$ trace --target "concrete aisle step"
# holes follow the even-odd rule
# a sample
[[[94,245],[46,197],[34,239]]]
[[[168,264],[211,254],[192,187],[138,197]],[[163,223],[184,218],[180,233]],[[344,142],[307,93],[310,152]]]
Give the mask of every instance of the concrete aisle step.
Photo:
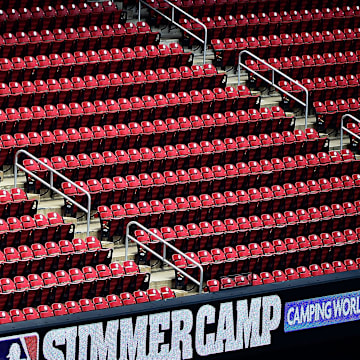
[[[125,246],[126,245],[117,243],[117,244],[112,243],[114,251],[113,252],[113,261],[117,261],[122,262],[126,260],[125,253]],[[137,248],[136,244],[132,243],[129,244],[128,253],[128,260],[134,260],[137,253]]]
[[[164,270],[156,272],[151,272],[150,283],[150,287],[152,288],[159,289],[164,286],[169,286],[167,287],[173,288],[174,286],[174,272],[173,268],[168,270]]]
[[[78,224],[78,222],[75,227],[75,233],[74,237],[77,238],[82,238],[82,239],[86,238],[87,234],[87,224],[85,223]],[[89,236],[94,236],[100,239],[101,237],[101,232],[100,222],[97,222],[93,221],[92,223],[91,221],[90,227]]]

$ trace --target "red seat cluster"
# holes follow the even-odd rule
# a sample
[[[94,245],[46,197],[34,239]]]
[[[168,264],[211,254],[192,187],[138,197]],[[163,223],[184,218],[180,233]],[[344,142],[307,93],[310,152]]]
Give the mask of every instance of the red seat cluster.
[[[43,29],[39,32],[35,30],[27,32],[21,31],[14,34],[10,32],[0,35],[0,56],[5,58],[33,54],[46,54],[68,52],[85,49],[120,48],[129,46],[131,47],[135,46],[158,45],[161,35],[157,32],[152,32],[149,25],[143,21],[136,24],[129,22],[122,25],[121,23],[109,25],[104,23],[100,26],[92,25],[88,28],[84,26],[76,28],[68,27],[64,29],[58,28],[51,30],[47,29]]]
[[[81,26],[100,25],[104,23],[117,23],[125,21],[127,13],[119,10],[113,2],[109,1],[104,2],[82,3],[57,4],[53,7],[50,2],[42,7],[38,6],[14,8],[0,9],[0,19],[1,23],[0,28],[1,32],[14,32],[32,30],[61,28]],[[10,1],[5,5],[10,6],[13,1]]]
[[[211,287],[217,284],[224,288],[235,286],[264,284],[279,281],[290,280],[317,275],[357,269],[359,262],[359,227],[355,230],[346,228],[342,231],[322,232],[318,235],[310,232],[300,236],[284,235],[284,240],[279,239],[254,243],[242,244],[234,246],[227,246],[222,249],[216,248],[185,253],[194,261],[189,260],[177,253],[172,256],[173,261],[179,268],[184,269],[193,276],[199,277],[199,269],[194,265],[193,261],[202,265],[205,271],[204,275]],[[183,277],[181,273],[177,272],[177,286],[185,288],[187,284],[187,278]],[[308,270],[317,268],[317,272],[313,274]],[[227,277],[237,274],[231,281]],[[321,262],[321,267],[314,265]],[[357,258],[355,262],[348,259]],[[217,283],[211,279],[218,279]],[[348,270],[344,263],[348,265]],[[284,271],[286,276],[282,275]]]
[[[254,273],[247,275],[236,275],[231,277],[225,276],[219,279],[212,279],[207,281],[206,291],[212,292],[235,287],[267,284],[312,277],[322,275],[331,274],[359,269],[360,259],[359,257],[355,261],[351,259],[346,259],[343,261],[337,260],[330,262],[324,262],[319,265],[314,263],[308,266],[298,266],[295,268],[287,268],[284,270],[277,270],[261,272],[260,274]]]
[[[150,288],[147,291],[137,290],[132,293],[130,292],[123,292],[118,295],[116,294],[109,294],[105,296],[97,296],[91,299],[87,298],[82,298],[77,301],[69,300],[64,303],[53,303],[49,305],[44,304],[33,307],[26,307],[22,309],[11,309],[8,311],[0,311],[0,324],[30,320],[77,313],[116,307],[143,303],[147,302],[165,300],[177,297],[176,296],[175,292],[167,286],[164,286],[159,289],[161,290]]]

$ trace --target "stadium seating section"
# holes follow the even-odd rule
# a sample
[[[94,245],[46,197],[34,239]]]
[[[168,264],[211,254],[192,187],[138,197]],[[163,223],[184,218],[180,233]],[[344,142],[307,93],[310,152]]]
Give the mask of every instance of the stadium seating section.
[[[162,42],[161,33],[153,29],[164,20],[153,11],[145,21],[129,21],[126,10],[131,3],[123,0],[123,11],[111,2],[9,0],[0,10],[0,167],[5,171],[12,165],[17,150],[26,150],[91,194],[93,212],[101,224],[100,236],[76,237],[75,225],[67,218],[78,216],[79,208],[65,199],[61,213],[38,211],[38,195],[43,186],[36,177],[50,181],[47,169],[30,158],[21,158],[22,165],[32,173],[26,175],[25,188],[0,189],[0,324],[176,298],[175,289],[190,290],[191,286],[187,278],[176,270],[174,287],[152,288],[147,265],[155,265],[155,257],[139,245],[135,259],[117,263],[113,258],[113,249],[101,242],[123,240],[128,222],[135,220],[152,230],[155,236],[139,229],[132,232],[139,242],[160,253],[163,246],[159,238],[174,245],[204,268],[204,291],[213,292],[235,287],[261,285],[360,269],[360,163],[356,156],[360,149],[355,133],[360,135],[359,124],[348,121],[345,126],[352,131],[349,148],[338,151],[329,146],[329,138],[321,133],[329,128],[338,130],[344,113],[360,116],[360,6],[349,1],[217,0],[176,0],[172,1],[207,25],[209,45],[214,53],[213,64],[195,65],[192,48],[197,42],[184,32],[180,42]],[[316,120],[315,128],[300,129],[292,112],[297,106],[296,102],[284,95],[279,106],[266,106],[259,91],[268,85],[253,74],[257,72],[270,79],[273,74],[259,62],[246,58],[245,62],[249,69],[246,84],[231,86],[225,71],[237,65],[240,51],[247,49],[307,87]],[[88,198],[70,182],[54,175],[53,185],[85,207]],[[182,255],[168,251],[167,258],[196,279],[200,270]],[[303,100],[305,94],[298,85],[279,79],[279,86]],[[196,22],[179,16],[180,24],[202,37],[204,31]],[[150,5],[169,14],[169,5],[161,0],[147,0]]]

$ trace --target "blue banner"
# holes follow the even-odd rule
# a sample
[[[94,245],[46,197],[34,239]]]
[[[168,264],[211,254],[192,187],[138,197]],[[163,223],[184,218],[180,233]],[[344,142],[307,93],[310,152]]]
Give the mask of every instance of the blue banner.
[[[24,334],[17,336],[11,336],[3,338],[0,338],[0,360],[39,360],[39,335],[36,333],[31,333],[29,334]]]
[[[333,324],[342,323],[353,321],[360,320],[360,291],[351,292],[338,294],[321,297],[289,302],[285,304],[284,315],[284,331],[289,332],[313,328],[325,326]]]

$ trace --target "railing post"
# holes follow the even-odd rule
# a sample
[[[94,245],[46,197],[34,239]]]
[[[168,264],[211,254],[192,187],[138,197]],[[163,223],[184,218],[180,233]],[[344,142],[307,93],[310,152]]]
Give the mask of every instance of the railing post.
[[[126,229],[125,244],[125,261],[129,260],[128,259],[128,249],[129,233],[129,226],[127,226]]]
[[[14,187],[17,187],[17,177],[18,161],[18,152],[16,152],[14,160]]]
[[[167,20],[171,22],[175,25],[182,30],[187,33],[198,41],[204,45],[203,54],[203,58],[204,64],[206,63],[207,43],[208,36],[207,31],[207,26],[198,19],[189,14],[182,9],[167,0],[163,0],[171,7],[171,18],[149,4],[143,0],[139,0],[139,15],[138,17],[140,22],[140,15],[141,7],[140,3],[149,8]],[[202,39],[189,30],[184,27],[175,20],[175,9],[181,13],[189,18],[201,26],[204,30],[204,39]]]
[[[309,103],[309,94],[307,90],[305,93],[306,99],[305,114],[305,128],[307,128],[308,120]]]
[[[14,186],[17,187],[17,174],[18,168],[22,170],[27,174],[31,175],[34,179],[40,182],[51,189],[53,191],[61,196],[75,205],[81,210],[87,213],[87,236],[89,236],[90,232],[91,201],[91,197],[90,193],[74,182],[66,177],[62,174],[45,163],[30,153],[22,149],[21,149],[16,152],[15,156],[14,165]],[[59,177],[65,181],[70,183],[87,196],[88,201],[87,208],[84,207],[80,204],[56,188],[53,184],[53,174],[55,174]],[[18,163],[18,158],[21,153],[25,155],[38,163],[47,169],[50,173],[50,183],[46,182],[45,180],[34,174],[34,173]]]
[[[207,32],[207,28],[204,24],[205,28],[204,26],[204,43],[203,58],[203,62],[205,65],[206,61],[207,47],[207,42],[208,36]]]
[[[342,115],[341,120],[341,124],[340,139],[340,148],[342,151],[343,147],[343,122],[344,118]]]
[[[154,255],[164,263],[170,266],[180,273],[199,286],[199,293],[201,293],[203,285],[204,273],[203,266],[168,242],[163,239],[152,231],[141,224],[135,221],[130,221],[127,225],[126,229],[125,246],[125,260],[129,259],[128,258],[128,251],[129,239],[145,249],[147,251]],[[179,254],[194,265],[195,267],[199,268],[200,273],[199,277],[199,281],[195,279],[190,275],[180,268],[166,259],[166,247],[168,247],[175,252]],[[158,240],[159,242],[163,244],[163,256],[162,256],[150,248],[145,244],[141,242],[134,237],[130,235],[130,226],[135,225]]]
[[[163,257],[166,258],[166,245],[164,242],[163,247]]]
[[[307,88],[297,81],[271,65],[264,60],[258,57],[247,50],[243,50],[239,52],[238,61],[238,85],[240,85],[240,75],[241,67],[254,74],[264,81],[272,85],[276,89],[281,92],[285,94],[292,99],[297,102],[301,105],[305,107],[305,128],[307,128],[308,115],[308,111],[309,93]],[[275,71],[277,73],[289,81],[293,83],[300,87],[305,93],[306,100],[304,102],[282,88],[275,83],[274,79],[274,75]],[[272,81],[265,77],[260,74],[243,63],[242,62],[242,54],[246,54],[255,59],[272,70]]]

